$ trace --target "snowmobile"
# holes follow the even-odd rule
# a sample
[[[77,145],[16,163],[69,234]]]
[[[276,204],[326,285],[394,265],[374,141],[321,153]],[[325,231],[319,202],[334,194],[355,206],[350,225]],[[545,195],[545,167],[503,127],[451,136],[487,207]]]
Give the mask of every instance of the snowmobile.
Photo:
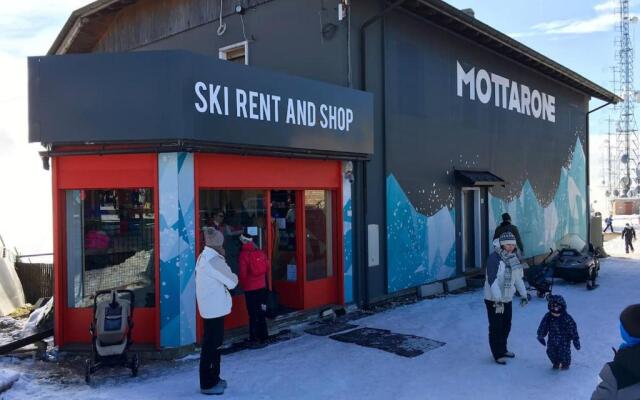
[[[134,294],[131,290],[106,290],[96,292],[94,296],[93,317],[90,327],[90,332],[92,341],[91,358],[87,359],[85,365],[85,383],[90,383],[91,375],[101,368],[106,367],[121,366],[131,369],[132,376],[137,376],[139,365],[139,358],[136,353],[129,357],[127,353],[132,343],[131,337],[134,325],[133,320],[133,315],[135,299]]]
[[[593,289],[598,286],[595,282],[600,268],[600,262],[597,256],[598,255],[591,245],[588,246],[581,238],[574,234],[567,234],[557,244],[558,252],[554,259],[554,277],[560,278],[570,282],[578,283],[587,282],[587,289]]]

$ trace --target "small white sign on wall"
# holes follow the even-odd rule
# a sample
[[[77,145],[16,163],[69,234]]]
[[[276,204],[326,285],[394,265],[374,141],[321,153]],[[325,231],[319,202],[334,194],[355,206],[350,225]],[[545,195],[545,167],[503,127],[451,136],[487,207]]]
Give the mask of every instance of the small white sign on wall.
[[[379,225],[375,224],[368,224],[368,267],[372,267],[380,265],[379,246]]]

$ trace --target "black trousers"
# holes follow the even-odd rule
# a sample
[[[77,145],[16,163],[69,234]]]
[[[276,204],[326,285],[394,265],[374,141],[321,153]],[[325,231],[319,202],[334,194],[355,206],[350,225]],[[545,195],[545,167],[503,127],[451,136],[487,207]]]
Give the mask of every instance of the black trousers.
[[[216,318],[203,319],[204,329],[204,334],[202,338],[199,372],[200,384],[200,389],[209,389],[217,385],[220,379],[220,368],[221,356],[219,348],[223,344],[224,330],[224,316]]]
[[[267,292],[266,288],[259,289],[245,292],[245,297],[247,309],[249,317],[249,336],[250,340],[256,340],[263,341],[268,338],[268,332],[265,313],[262,305],[266,305],[266,300]]]
[[[504,313],[498,315],[495,311],[494,304],[496,304],[492,301],[485,300],[489,323],[489,342],[492,354],[495,359],[502,358],[507,351],[507,340],[511,329],[512,311],[512,302],[504,303]]]
[[[634,252],[634,248],[632,242],[632,241],[630,238],[629,240],[625,239],[625,247],[626,253],[629,253],[629,249],[633,252]]]

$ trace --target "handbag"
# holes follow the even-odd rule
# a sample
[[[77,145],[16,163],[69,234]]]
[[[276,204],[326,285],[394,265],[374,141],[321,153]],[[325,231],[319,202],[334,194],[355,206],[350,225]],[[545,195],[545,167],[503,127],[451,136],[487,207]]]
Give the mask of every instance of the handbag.
[[[274,319],[277,317],[279,309],[278,298],[277,293],[272,290],[269,280],[268,273],[266,276],[267,284],[266,288],[265,309],[265,316],[270,319]]]

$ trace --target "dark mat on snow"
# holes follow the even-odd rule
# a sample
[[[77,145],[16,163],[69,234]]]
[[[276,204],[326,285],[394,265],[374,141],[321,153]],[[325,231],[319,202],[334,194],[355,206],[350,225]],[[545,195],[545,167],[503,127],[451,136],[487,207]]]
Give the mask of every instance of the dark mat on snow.
[[[446,344],[443,342],[417,336],[394,333],[388,330],[377,329],[373,328],[359,328],[351,331],[330,336],[331,339],[347,343],[353,343],[361,346],[379,349],[385,351],[396,354],[400,356],[412,358],[439,347]]]
[[[276,334],[270,335],[266,342],[266,347],[273,344],[290,340],[300,336],[300,334],[294,332],[289,329],[285,329]],[[233,343],[227,347],[222,348],[220,351],[222,355],[226,355],[238,352],[244,350],[249,349],[248,341],[242,341],[240,342]]]
[[[357,328],[359,326],[344,322],[339,321],[325,322],[321,321],[317,321],[310,324],[308,328],[303,331],[311,335],[322,336],[327,336],[333,334],[351,329]]]

